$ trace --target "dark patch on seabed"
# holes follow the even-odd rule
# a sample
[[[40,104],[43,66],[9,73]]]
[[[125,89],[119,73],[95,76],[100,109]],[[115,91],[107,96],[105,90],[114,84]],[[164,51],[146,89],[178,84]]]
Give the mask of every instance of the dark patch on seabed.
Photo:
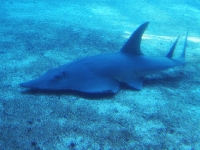
[[[57,150],[76,149],[165,149],[195,150],[200,148],[200,80],[199,76],[200,64],[199,58],[200,52],[200,11],[198,7],[199,2],[187,1],[145,1],[100,1],[96,2],[92,1],[39,1],[35,0],[29,1],[7,1],[3,0],[0,6],[0,75],[0,149],[5,150],[28,149],[53,149]],[[175,57],[181,53],[183,43],[187,28],[189,29],[188,43],[186,53],[186,65],[146,77],[141,91],[134,90],[122,84],[119,92],[115,95],[111,94],[101,95],[90,95],[73,91],[62,91],[58,92],[46,91],[25,90],[19,87],[19,83],[36,78],[49,69],[83,57],[98,54],[118,51],[130,35],[144,21],[150,21],[150,25],[144,34],[141,47],[145,54],[160,56],[168,51],[170,46],[177,36],[181,35],[179,42],[175,51]]]

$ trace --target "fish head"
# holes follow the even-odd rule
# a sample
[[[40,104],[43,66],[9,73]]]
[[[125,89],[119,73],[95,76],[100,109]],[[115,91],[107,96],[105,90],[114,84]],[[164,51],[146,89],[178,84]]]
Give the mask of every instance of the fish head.
[[[50,70],[46,72],[46,73],[39,77],[33,80],[26,82],[20,84],[21,88],[22,87],[33,89],[53,90],[58,90],[69,89],[71,84],[70,75],[67,71],[62,71],[55,69],[50,69]]]

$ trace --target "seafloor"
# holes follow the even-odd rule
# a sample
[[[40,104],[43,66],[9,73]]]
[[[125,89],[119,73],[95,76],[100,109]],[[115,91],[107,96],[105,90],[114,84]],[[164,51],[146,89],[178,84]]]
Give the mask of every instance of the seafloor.
[[[196,150],[200,149],[200,34],[200,1],[176,0],[155,0],[151,1],[147,0],[140,1],[133,0],[125,1],[121,0],[85,1],[55,1],[47,2],[43,0],[17,0],[1,0],[0,9],[0,86],[0,150],[26,150],[33,149],[37,150],[96,149],[135,149],[146,150],[151,149]],[[98,54],[119,51],[132,32],[145,21],[151,21],[143,37],[142,49],[145,54],[155,56],[164,56],[177,36],[181,36],[175,52],[175,56],[179,55],[183,47],[184,38],[188,28],[189,34],[186,55],[186,65],[146,77],[141,91],[137,91],[123,85],[116,95],[91,95],[74,92],[57,92],[29,91],[20,87],[19,83],[33,79],[41,75],[49,69],[83,57]]]

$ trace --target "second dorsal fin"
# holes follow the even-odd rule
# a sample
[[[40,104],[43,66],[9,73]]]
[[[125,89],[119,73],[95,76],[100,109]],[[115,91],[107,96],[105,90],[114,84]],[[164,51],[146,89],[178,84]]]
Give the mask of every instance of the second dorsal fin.
[[[140,49],[140,45],[142,36],[145,30],[149,23],[150,22],[146,22],[144,23],[137,28],[136,30],[131,36],[122,48],[121,51],[121,52],[134,55],[142,55],[142,53]]]
[[[170,50],[166,56],[168,58],[172,58],[173,56],[174,50],[178,41],[179,37],[179,35],[176,40],[170,49]]]

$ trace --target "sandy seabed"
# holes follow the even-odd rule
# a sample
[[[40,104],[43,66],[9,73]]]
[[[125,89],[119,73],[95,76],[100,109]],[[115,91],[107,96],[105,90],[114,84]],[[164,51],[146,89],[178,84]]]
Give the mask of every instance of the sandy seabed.
[[[166,149],[195,150],[200,148],[200,79],[199,75],[200,65],[200,2],[174,1],[129,1],[125,2],[121,0],[96,2],[87,0],[83,2],[66,1],[54,1],[50,2],[33,0],[25,1],[21,0],[15,1],[2,1],[0,8],[0,74],[0,150],[6,150],[28,149],[47,150],[52,149],[56,150],[77,149],[148,149]],[[143,37],[141,48],[145,54],[155,56],[165,56],[178,34],[180,38],[174,55],[178,57],[182,50],[186,31],[189,30],[188,41],[186,53],[186,65],[171,69],[146,77],[141,92],[122,85],[117,95],[91,95],[74,92],[58,92],[28,91],[20,87],[19,83],[33,79],[41,75],[49,69],[83,57],[98,54],[119,51],[132,32],[145,21],[151,21]]]

